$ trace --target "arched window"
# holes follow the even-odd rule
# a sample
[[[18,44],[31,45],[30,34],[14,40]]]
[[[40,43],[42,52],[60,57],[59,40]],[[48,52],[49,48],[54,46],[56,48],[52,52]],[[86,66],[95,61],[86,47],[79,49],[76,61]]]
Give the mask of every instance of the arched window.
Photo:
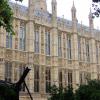
[[[25,44],[26,40],[25,42],[26,36],[26,26],[24,22],[20,22],[20,27],[19,40],[19,49],[21,50],[25,50]]]
[[[39,29],[37,27],[35,30],[35,39],[34,43],[35,49],[35,53],[39,53]]]
[[[62,87],[63,86],[63,82],[62,78],[63,80],[62,75],[62,70],[60,68],[58,75],[59,73],[58,77],[59,75],[59,87]]]
[[[58,37],[58,57],[61,57],[62,55],[62,53],[61,42],[62,44],[61,39],[61,34],[59,32]]]
[[[48,31],[46,31],[45,36],[45,43],[46,55],[50,55],[50,32]]]
[[[51,84],[51,72],[50,68],[46,68],[45,74],[46,76],[45,75],[46,81],[46,85],[45,83],[46,89],[46,93],[47,93],[51,92],[49,91]]]
[[[78,59],[81,60],[82,60],[81,57],[81,37],[78,37]]]
[[[12,81],[12,63],[10,62],[6,62],[5,65],[5,81],[10,82]]]
[[[19,67],[19,80],[23,74],[23,73],[25,69],[25,65],[23,64],[22,63]],[[24,82],[21,86],[21,91],[25,92],[23,91],[25,91],[25,87]]]
[[[68,71],[68,86],[72,87],[73,80],[72,71]]]
[[[90,49],[89,51],[90,47],[89,42],[87,39],[85,43],[86,43],[86,58],[88,59],[86,59],[89,63],[90,61]]]
[[[40,77],[39,74],[39,66],[35,65],[34,68],[34,92],[39,92],[39,81]]]
[[[11,34],[7,32],[6,35],[6,48],[12,48],[12,35]]]
[[[72,59],[72,55],[71,48],[71,36],[69,35],[67,35],[67,56],[69,60]]]

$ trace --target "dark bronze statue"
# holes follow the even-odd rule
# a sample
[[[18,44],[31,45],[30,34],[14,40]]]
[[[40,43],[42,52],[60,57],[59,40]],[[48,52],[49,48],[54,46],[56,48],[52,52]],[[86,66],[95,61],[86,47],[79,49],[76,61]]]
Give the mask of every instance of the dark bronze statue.
[[[25,82],[25,79],[27,75],[30,70],[28,67],[26,67],[23,73],[23,74],[20,79],[17,83],[12,83],[4,81],[1,80],[0,83],[0,100],[19,100],[19,92],[21,88],[21,85],[24,84],[28,92],[31,99],[32,100],[34,99],[32,97]]]

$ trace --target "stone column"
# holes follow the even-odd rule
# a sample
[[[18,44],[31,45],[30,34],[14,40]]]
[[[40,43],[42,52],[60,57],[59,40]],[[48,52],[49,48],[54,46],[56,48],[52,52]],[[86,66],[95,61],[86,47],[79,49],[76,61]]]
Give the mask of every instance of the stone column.
[[[28,59],[27,57],[28,62],[27,60],[28,64],[27,65],[31,70],[28,75],[27,77],[27,81],[28,87],[30,92],[33,93],[34,89],[34,70],[33,63],[34,49],[34,21],[32,20],[28,20],[27,24],[26,25],[26,49],[28,52]]]
[[[18,49],[19,47],[19,38],[20,26],[20,20],[16,19],[15,18],[13,23],[14,25],[15,36],[14,34],[13,39],[14,43],[13,41],[13,47],[14,49]]]
[[[58,35],[57,30],[58,29],[54,28],[52,30],[52,55],[56,57],[58,56]]]
[[[45,94],[45,66],[40,66],[40,91],[41,95]]]
[[[97,71],[96,58],[96,47],[94,38],[91,39],[91,44],[92,44],[91,48],[92,52],[91,50],[92,54],[92,58],[91,56],[92,60],[91,71],[91,79],[97,79]]]
[[[81,52],[81,53],[80,57],[82,61],[83,59],[83,41],[82,43],[83,39],[81,38],[80,38],[81,50],[80,48]]]
[[[63,33],[63,52],[64,58],[67,58],[67,40],[66,33]]]
[[[32,93],[34,92],[34,68],[32,64],[31,64],[27,66],[31,69],[29,73],[28,74],[27,79],[26,82],[27,80],[27,85],[31,94]]]
[[[83,59],[86,63],[87,58],[86,57],[86,39],[84,38],[83,40],[84,44],[83,48],[84,50],[83,54],[84,52],[83,57],[85,59]]]
[[[62,85],[65,86],[66,84],[66,80],[65,77],[66,79],[65,73],[66,75],[65,70],[67,69],[62,69]]]
[[[12,38],[12,49],[15,49],[15,35],[13,35]],[[13,21],[13,29],[16,35],[15,28],[15,18]]]
[[[4,33],[1,33],[0,31],[0,46],[3,47],[4,47],[3,38],[4,40],[3,36],[4,38]],[[6,40],[5,39],[5,41],[6,41]]]
[[[26,50],[30,52],[34,52],[34,22],[31,20],[29,20],[26,25]]]
[[[71,44],[73,44],[72,47],[72,52],[73,60],[79,61],[78,60],[78,37],[76,33],[73,33],[71,38],[72,42]]]
[[[15,62],[12,62],[12,83],[14,83],[15,79],[14,81],[15,78],[15,74],[14,76],[15,72],[14,74],[15,64]]]
[[[3,34],[5,33],[2,33],[2,26],[0,29],[0,46],[2,47],[3,46],[2,44]]]
[[[73,72],[73,88],[77,89],[75,88],[77,88],[77,84],[79,84],[79,68],[78,55],[78,37],[76,33],[73,33],[72,38],[72,42],[73,46],[72,44],[73,48],[72,46],[73,50],[72,48],[73,56],[72,54],[73,58],[73,69],[74,67]]]
[[[64,69],[64,73],[63,77],[64,81],[63,79],[64,83],[64,87],[66,88],[68,85],[68,70],[66,69]]]
[[[86,53],[85,54],[86,50],[85,47],[86,49],[85,44],[85,39],[83,37],[81,40],[81,57],[82,61],[85,61],[86,59],[85,55]]]
[[[58,52],[58,37],[57,28],[53,28],[52,31],[52,67],[51,72],[52,72],[51,76],[52,80],[52,84],[54,84],[58,86],[58,58],[57,60]]]
[[[4,80],[5,78],[5,60],[4,62],[5,54],[5,48],[1,47],[0,48],[0,80]]]
[[[12,73],[14,73],[13,78],[14,76],[14,82],[17,82],[19,79],[19,64],[16,62],[14,62],[13,65],[14,69],[13,67],[14,72]]]
[[[0,80],[5,80],[5,66],[4,62],[0,62]]]
[[[51,79],[52,77],[51,81],[51,85],[54,85],[59,86],[59,85],[58,81],[59,83],[58,77],[58,68],[54,66],[53,66],[51,70]]]

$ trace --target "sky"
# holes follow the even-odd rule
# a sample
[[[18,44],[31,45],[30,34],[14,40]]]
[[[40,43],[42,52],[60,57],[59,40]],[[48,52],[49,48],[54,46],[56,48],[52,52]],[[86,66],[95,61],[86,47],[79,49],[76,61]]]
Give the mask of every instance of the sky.
[[[92,0],[74,0],[74,3],[77,11],[77,15],[78,23],[82,23],[84,25],[89,26],[89,22],[88,17],[90,9],[92,4]],[[59,17],[63,17],[63,15],[65,19],[71,20],[71,8],[73,4],[73,0],[57,0],[57,14]],[[94,25],[95,29],[100,29],[100,25],[99,27],[100,23],[100,18],[95,18],[94,21]],[[46,0],[47,4],[47,8],[50,13],[51,11],[51,1],[53,0]],[[26,6],[28,6],[28,0],[23,0],[22,4]],[[10,0],[13,1],[15,0]]]

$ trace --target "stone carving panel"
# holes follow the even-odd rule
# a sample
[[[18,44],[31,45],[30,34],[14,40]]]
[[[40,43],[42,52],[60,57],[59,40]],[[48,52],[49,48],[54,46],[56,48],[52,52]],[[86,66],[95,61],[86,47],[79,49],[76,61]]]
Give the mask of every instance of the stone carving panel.
[[[19,60],[22,61],[23,61],[23,53],[21,52],[19,52]]]
[[[45,55],[41,55],[40,58],[41,65],[45,65]]]
[[[26,53],[24,52],[20,52],[20,61],[25,62],[26,60]]]
[[[61,68],[63,66],[62,61],[62,59],[60,57],[58,60],[58,64]]]
[[[27,56],[28,60],[26,60],[30,63],[34,63],[33,60],[34,59],[33,56],[34,58],[33,53],[28,53],[28,58]]]
[[[18,49],[18,39],[16,35],[15,42],[15,49]],[[17,33],[17,32],[16,31],[16,33]]]
[[[13,58],[12,50],[8,50],[7,48],[5,55],[5,59],[8,60],[12,60]]]
[[[63,66],[66,67],[66,60],[64,58],[63,62]]]
[[[68,64],[72,64],[72,60],[68,60]]]
[[[0,48],[0,58],[3,58],[4,56],[4,49],[2,48]]]
[[[41,66],[41,93],[44,93],[45,84],[44,86],[45,80],[45,66]]]
[[[37,54],[35,54],[33,60],[34,65],[35,64],[39,64],[39,55]]]
[[[51,57],[47,56],[46,59],[46,63],[47,65],[51,65]]]
[[[58,58],[57,57],[53,57],[51,58],[52,62],[53,67],[54,66],[58,66]]]
[[[27,62],[27,57],[28,59],[27,52],[24,52],[23,54],[24,58],[23,61],[26,62]]]
[[[19,52],[17,51],[15,51],[15,60],[19,60]]]

